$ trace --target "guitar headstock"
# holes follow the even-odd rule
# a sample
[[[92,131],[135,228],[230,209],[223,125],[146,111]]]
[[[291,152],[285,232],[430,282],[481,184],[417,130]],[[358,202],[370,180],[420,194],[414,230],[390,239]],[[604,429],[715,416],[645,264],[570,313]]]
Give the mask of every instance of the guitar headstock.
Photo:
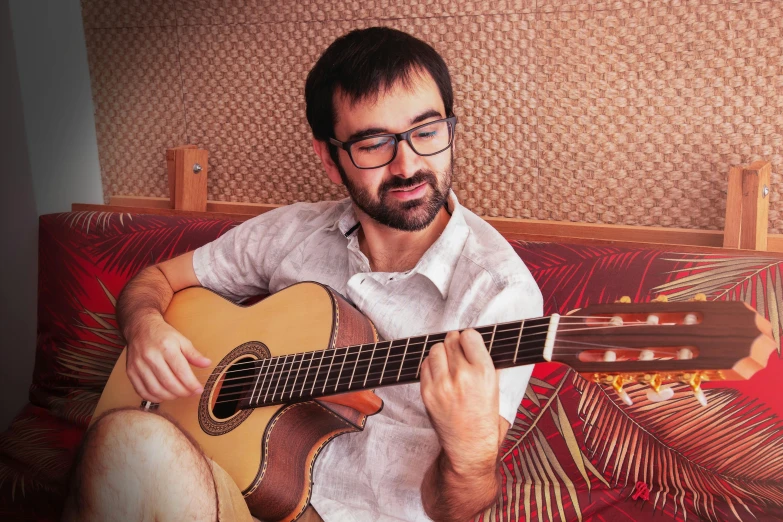
[[[560,318],[551,359],[569,365],[590,380],[612,385],[624,402],[630,405],[630,400],[622,385],[632,382],[642,382],[651,385],[650,400],[665,400],[671,396],[671,390],[662,386],[666,382],[683,382],[689,384],[702,404],[707,404],[699,383],[709,380],[746,380],[766,366],[770,354],[776,347],[770,323],[745,303],[728,301],[693,301],[685,302],[621,303],[593,305]]]

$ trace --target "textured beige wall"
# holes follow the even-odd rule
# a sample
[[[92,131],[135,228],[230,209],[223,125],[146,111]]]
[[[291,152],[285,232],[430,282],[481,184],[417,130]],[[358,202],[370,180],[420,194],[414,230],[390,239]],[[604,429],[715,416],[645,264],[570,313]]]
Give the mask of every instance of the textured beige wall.
[[[313,155],[304,112],[303,90],[306,74],[321,52],[336,37],[354,28],[381,24],[405,30],[431,43],[449,63],[455,86],[458,127],[455,189],[463,202],[478,213],[497,216],[712,229],[722,229],[728,167],[764,158],[773,162],[770,233],[783,233],[779,192],[783,154],[783,2],[742,0],[499,0],[324,1],[218,0],[82,0],[105,196],[124,195],[167,196],[164,149],[191,142],[210,151],[209,198],[215,200],[278,203],[343,197],[344,192],[327,181]]]

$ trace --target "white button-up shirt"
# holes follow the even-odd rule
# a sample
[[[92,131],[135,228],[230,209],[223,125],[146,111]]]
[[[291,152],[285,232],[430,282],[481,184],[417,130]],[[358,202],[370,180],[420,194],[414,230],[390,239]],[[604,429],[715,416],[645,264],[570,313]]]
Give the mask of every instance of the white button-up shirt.
[[[197,277],[203,286],[235,299],[262,293],[273,293],[298,282],[311,280],[326,284],[346,297],[373,322],[382,338],[389,340],[542,316],[542,296],[528,269],[501,235],[482,219],[460,205],[452,193],[450,200],[452,215],[440,238],[427,250],[413,269],[403,273],[372,272],[367,258],[360,250],[355,227],[358,222],[349,199],[336,202],[299,203],[277,209],[243,223],[211,243],[196,250],[193,262]],[[343,435],[330,442],[316,461],[311,502],[325,522],[408,521],[430,521],[423,508],[419,490],[425,473],[441,449],[421,399],[418,383],[381,388],[375,391],[385,402],[381,412],[369,418],[362,432]],[[526,366],[500,370],[500,414],[512,424],[533,368]]]

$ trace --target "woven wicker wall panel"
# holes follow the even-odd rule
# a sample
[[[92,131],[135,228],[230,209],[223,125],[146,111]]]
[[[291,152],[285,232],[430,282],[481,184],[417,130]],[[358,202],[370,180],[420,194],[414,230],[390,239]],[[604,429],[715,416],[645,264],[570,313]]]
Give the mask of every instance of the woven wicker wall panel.
[[[647,0],[537,0],[536,11],[541,12],[588,11],[594,11],[624,9],[637,9],[647,7]],[[726,0],[719,0],[722,2]]]
[[[83,22],[85,29],[98,28],[118,28],[164,26],[175,26],[177,21],[176,12],[177,0],[81,0]]]
[[[730,166],[763,158],[773,161],[773,188],[780,186],[780,170],[783,165],[783,59],[780,42],[783,37],[783,7],[778,1],[719,7],[705,5],[610,11],[538,13],[536,49],[539,57],[539,108],[538,117],[541,219],[722,229],[724,224],[726,181]],[[770,233],[783,231],[776,190],[771,193]]]
[[[244,23],[279,22],[312,22],[358,20],[384,20],[406,18],[420,18],[490,14],[533,13],[536,0],[501,0],[490,2],[482,0],[410,0],[403,2],[392,0],[371,0],[340,2],[329,0],[314,0],[302,2],[271,0],[183,0],[178,3],[178,15],[181,25],[239,24]]]
[[[183,99],[177,51],[176,36],[172,28],[152,27],[140,28],[84,29],[95,111],[96,129],[105,200],[112,195],[122,194],[169,197],[165,163],[165,149],[186,142]]]

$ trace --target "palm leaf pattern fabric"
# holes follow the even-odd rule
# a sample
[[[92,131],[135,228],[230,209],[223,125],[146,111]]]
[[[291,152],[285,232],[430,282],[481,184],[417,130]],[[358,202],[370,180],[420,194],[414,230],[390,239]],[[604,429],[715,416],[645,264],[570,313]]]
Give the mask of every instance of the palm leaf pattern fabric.
[[[780,346],[767,367],[749,382],[707,383],[708,407],[700,407],[687,385],[675,385],[673,399],[652,404],[641,385],[627,387],[635,403],[626,408],[611,389],[588,381],[568,367],[554,364],[538,365],[501,450],[502,495],[497,504],[478,517],[481,521],[534,521],[783,520],[783,399],[778,392],[783,371]],[[68,483],[68,469],[113,365],[124,346],[115,317],[116,300],[126,282],[142,268],[205,244],[238,224],[229,220],[111,213],[77,212],[42,216],[39,235],[39,329],[34,376],[29,403],[0,438],[0,519],[57,521]],[[670,300],[686,300],[701,292],[711,299],[744,300],[770,319],[776,339],[780,339],[783,286],[781,271],[782,256],[737,255],[553,243],[511,242],[542,288],[546,313],[564,313],[590,304],[615,301],[625,295],[640,303],[665,294]]]

